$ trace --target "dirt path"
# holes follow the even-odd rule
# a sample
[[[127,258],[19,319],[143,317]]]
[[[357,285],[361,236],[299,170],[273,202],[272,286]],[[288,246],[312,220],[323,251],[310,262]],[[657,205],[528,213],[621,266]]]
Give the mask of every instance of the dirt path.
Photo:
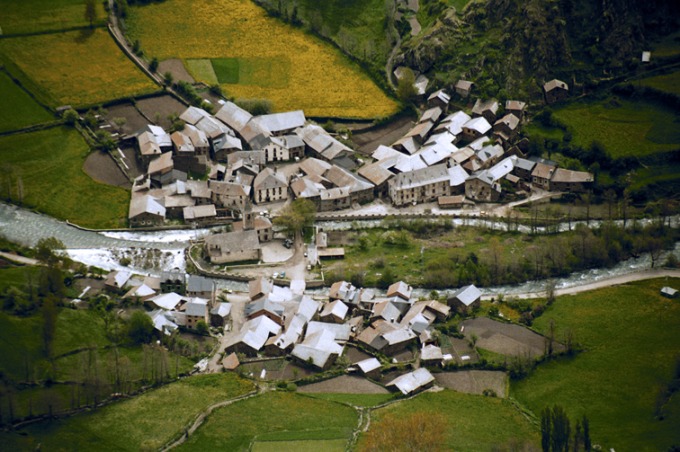
[[[215,353],[210,358],[205,373],[218,373],[223,371],[222,361],[222,354],[227,344],[233,336],[239,333],[245,321],[245,306],[249,300],[248,294],[230,294],[226,297],[231,304],[231,327],[229,331],[224,331],[219,344],[215,349]]]
[[[38,260],[10,253],[4,252],[0,252],[0,257],[13,262],[24,265],[42,265]]]
[[[215,409],[227,406],[240,401],[255,397],[267,391],[259,386],[257,390],[228,400],[216,403],[210,406],[198,415],[194,422],[189,427],[185,429],[185,433],[180,438],[165,446],[160,450],[166,451],[181,445],[203,424],[206,419]]]

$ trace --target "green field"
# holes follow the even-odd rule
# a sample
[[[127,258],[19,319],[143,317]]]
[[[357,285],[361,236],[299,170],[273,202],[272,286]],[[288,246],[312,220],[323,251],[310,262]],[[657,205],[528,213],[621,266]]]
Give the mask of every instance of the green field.
[[[47,122],[56,118],[41,106],[25,91],[14,82],[4,71],[0,71],[0,96],[3,100],[3,107],[0,111],[0,132],[19,129],[32,125]]]
[[[3,34],[23,34],[79,27],[90,26],[89,22],[85,18],[85,0],[23,0],[19,1],[2,1],[2,14],[0,18],[0,27]],[[97,19],[93,25],[97,26],[104,25],[106,21],[106,15],[102,2],[96,1],[95,5],[97,13]]]
[[[680,127],[678,127],[678,115],[674,111],[660,105],[644,102],[634,102],[626,100],[618,100],[614,106],[611,102],[586,103],[582,102],[572,104],[554,111],[554,116],[568,127],[573,134],[572,144],[588,148],[594,140],[602,143],[613,158],[644,155],[678,149],[680,145]]]
[[[503,446],[515,441],[521,443],[529,443],[535,446],[540,444],[538,428],[528,421],[526,417],[507,400],[458,393],[449,389],[434,393],[424,393],[413,399],[390,405],[372,412],[370,429],[381,429],[381,421],[388,413],[398,417],[405,416],[415,412],[435,413],[443,415],[447,420],[444,449],[449,450],[474,451],[490,451],[495,446]],[[359,440],[359,450],[363,440]]]
[[[672,400],[671,408],[663,421],[655,420],[655,408],[658,394],[670,381],[680,350],[680,302],[661,297],[658,292],[663,285],[679,287],[679,279],[663,279],[628,284],[572,296],[561,297],[533,324],[536,329],[545,333],[551,319],[555,320],[558,338],[568,329],[572,330],[576,341],[584,346],[585,351],[571,359],[561,359],[540,365],[531,376],[511,385],[511,395],[538,414],[546,405],[561,404],[573,420],[585,414],[589,419],[593,442],[603,446],[603,450],[668,450],[671,444],[679,444],[680,406],[677,395]]]
[[[335,440],[318,440],[284,441],[260,441],[254,442],[251,451],[254,452],[278,452],[285,451],[308,452],[345,452],[348,440],[342,439]]]
[[[220,58],[211,60],[214,71],[220,84],[230,84],[251,85],[269,88],[284,88],[288,86],[289,82],[289,76],[291,63],[288,57],[281,56],[276,58]]]
[[[60,219],[65,219],[85,227],[100,228],[124,227],[126,223],[129,194],[125,189],[97,183],[82,171],[83,161],[90,149],[75,129],[63,127],[0,138],[0,167],[4,168],[1,176],[0,195],[7,200],[8,185],[12,188],[12,200],[18,203],[19,197],[17,186],[19,176],[23,184],[23,204]]]
[[[69,104],[75,106],[87,106],[111,100],[153,92],[159,90],[157,86],[123,53],[104,28],[92,29],[62,33],[46,34],[0,40],[0,62],[6,63],[6,69],[35,95],[49,105],[56,106]]]
[[[676,95],[680,95],[680,71],[673,72],[675,73],[656,76],[640,80],[641,84],[661,91],[671,93]]]
[[[185,444],[181,445],[180,450],[218,450],[241,451],[249,450],[251,442],[278,441],[339,440],[347,441],[357,422],[357,415],[353,409],[339,404],[298,395],[293,393],[269,392],[257,397],[216,410]]]
[[[39,444],[46,450],[156,450],[182,433],[184,428],[202,411],[210,405],[216,402],[229,399],[246,393],[253,389],[252,384],[239,378],[234,374],[213,374],[187,378],[172,384],[167,385],[134,398],[112,404],[94,412],[83,414],[62,420],[31,425],[17,433],[0,433],[0,441],[7,450],[34,450]]]
[[[187,69],[194,78],[194,79],[203,81],[209,85],[214,85],[219,83],[214,69],[212,60],[208,59],[185,59],[185,65]]]

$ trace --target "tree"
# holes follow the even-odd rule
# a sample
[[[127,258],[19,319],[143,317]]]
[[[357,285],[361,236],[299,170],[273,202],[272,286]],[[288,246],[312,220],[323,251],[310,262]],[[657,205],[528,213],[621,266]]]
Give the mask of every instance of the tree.
[[[43,341],[43,349],[45,356],[49,359],[51,359],[53,354],[53,346],[56,330],[57,311],[56,302],[53,296],[48,296],[43,303],[42,309],[43,327],[42,335]]]
[[[96,4],[95,0],[85,0],[85,18],[89,23],[92,29],[94,23],[97,19],[97,15]]]
[[[388,414],[381,420],[372,424],[372,428],[367,432],[363,450],[370,451],[438,451],[447,450],[445,443],[445,433],[447,429],[447,419],[442,415],[437,413],[421,412],[416,412],[406,416],[399,416],[395,414]]]
[[[204,335],[204,336],[209,334],[209,330],[208,326],[205,321],[202,320],[196,323],[196,333],[200,335]]]
[[[135,344],[142,344],[150,342],[154,327],[152,320],[145,312],[139,311],[135,311],[131,316],[128,322],[128,338]]]
[[[410,68],[405,68],[402,74],[401,78],[398,79],[397,88],[397,96],[401,101],[405,102],[409,102],[413,100],[417,93],[415,86],[415,76],[413,72]]]
[[[158,70],[159,62],[157,58],[155,57],[153,57],[149,65],[149,70],[153,73],[154,73]]]
[[[571,431],[570,421],[564,409],[560,405],[555,405],[551,408],[545,407],[541,414],[541,443],[543,452],[568,452],[569,448]]]
[[[43,238],[39,240],[35,248],[36,258],[40,261],[46,264],[51,265],[55,264],[59,259],[55,252],[57,250],[65,249],[65,245],[59,240],[54,237],[50,237],[46,238]]]
[[[309,200],[301,198],[298,198],[281,211],[280,215],[274,219],[274,224],[283,228],[290,235],[294,235],[302,232],[304,228],[312,225],[314,221],[316,213],[316,208],[313,202]]]
[[[104,130],[97,130],[95,136],[97,140],[97,146],[101,151],[105,152],[109,152],[116,148],[116,142],[108,131]]]
[[[173,76],[171,72],[168,71],[163,74],[165,84],[169,86],[172,85],[173,81]]]
[[[73,126],[78,121],[79,117],[78,113],[73,108],[66,110],[63,115],[63,117],[67,125]]]

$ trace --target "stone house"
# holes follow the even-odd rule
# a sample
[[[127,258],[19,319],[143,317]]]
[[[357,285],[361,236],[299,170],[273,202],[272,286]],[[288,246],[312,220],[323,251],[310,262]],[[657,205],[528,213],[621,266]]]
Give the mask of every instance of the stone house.
[[[166,216],[166,210],[161,200],[155,198],[149,195],[141,195],[132,198],[130,203],[128,219],[131,227],[150,226],[158,226],[164,223]]]
[[[553,80],[546,82],[543,87],[546,103],[551,104],[567,98],[569,93],[569,89],[568,85],[564,82],[557,79],[553,79]]]
[[[553,173],[551,180],[549,182],[549,191],[580,192],[585,192],[591,187],[594,181],[594,175],[588,172],[576,171],[559,168],[557,168]]]
[[[488,122],[492,124],[496,121],[499,107],[499,102],[495,99],[482,100],[481,98],[478,98],[474,105],[472,110],[472,114],[473,118],[481,116],[485,118]]]
[[[555,166],[544,163],[538,162],[535,166],[531,174],[531,182],[533,186],[546,190],[550,190],[550,181],[556,168]]]
[[[455,90],[457,94],[463,98],[469,97],[474,86],[474,83],[466,80],[458,80],[455,86]]]
[[[481,303],[481,292],[475,285],[468,285],[459,289],[450,296],[447,301],[448,305],[453,309],[459,312],[464,313],[479,307]]]
[[[253,230],[208,235],[205,239],[205,245],[206,253],[211,263],[216,264],[223,264],[244,261],[259,261],[261,256],[261,249],[258,237],[257,232]]]
[[[256,204],[260,204],[285,200],[288,198],[288,183],[284,174],[279,172],[275,168],[266,168],[257,175],[254,181],[253,187],[254,191],[254,200]]]

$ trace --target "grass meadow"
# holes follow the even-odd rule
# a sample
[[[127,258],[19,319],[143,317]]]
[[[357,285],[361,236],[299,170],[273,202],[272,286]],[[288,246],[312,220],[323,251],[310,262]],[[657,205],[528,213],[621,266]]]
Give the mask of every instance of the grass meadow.
[[[3,170],[1,177],[0,196],[7,199],[8,195],[7,190],[11,187],[11,198],[16,203],[19,199],[19,177],[23,186],[23,200],[22,204],[62,220],[66,219],[82,226],[96,228],[106,228],[125,227],[129,200],[129,193],[124,189],[97,183],[81,170],[89,148],[79,133],[74,128],[58,127],[41,131],[4,137],[0,137],[0,166]]]
[[[0,111],[0,132],[20,129],[31,125],[48,122],[56,118],[39,104],[25,91],[12,80],[4,71],[0,71],[0,96],[3,100],[3,107]]]
[[[661,105],[643,102],[633,102],[626,100],[618,100],[614,105],[610,102],[585,102],[574,103],[554,111],[554,116],[569,127],[573,134],[573,144],[588,148],[594,140],[603,144],[612,157],[640,156],[677,149],[680,144],[680,130],[677,113]]]
[[[670,383],[680,352],[680,302],[661,297],[658,290],[665,285],[680,286],[680,279],[657,279],[618,286],[571,296],[560,297],[533,325],[539,331],[545,333],[551,320],[555,321],[558,338],[571,329],[575,339],[585,350],[573,358],[556,360],[542,364],[527,378],[511,385],[511,395],[538,415],[545,405],[561,404],[573,420],[585,415],[590,419],[591,436],[594,443],[602,445],[604,450],[668,450],[671,445],[680,443],[680,435],[677,428],[680,423],[680,400],[675,394],[663,421],[654,418],[659,393]]]
[[[179,450],[214,450],[247,451],[253,441],[262,442],[277,441],[343,440],[347,442],[353,429],[357,423],[357,415],[352,408],[335,403],[285,392],[269,392],[262,395],[215,410],[212,414],[187,442],[180,446]]]
[[[27,79],[39,89],[37,94],[31,86],[31,91],[45,99],[45,103],[55,106],[69,104],[75,106],[86,106],[101,103],[108,100],[132,96],[157,91],[158,87],[124,55],[104,28],[71,32],[30,36],[0,40],[0,61],[5,60],[9,71],[22,82]]]
[[[265,98],[271,100],[276,111],[303,109],[307,115],[362,118],[371,118],[388,116],[397,110],[397,104],[383,93],[362,70],[331,46],[312,36],[268,16],[262,8],[247,0],[217,0],[213,2],[191,3],[185,0],[168,0],[160,4],[131,8],[128,24],[128,34],[132,40],[139,40],[146,54],[159,59],[180,58],[186,61],[189,70],[196,79],[209,83],[214,82],[213,72],[227,95],[237,98]],[[211,61],[212,73],[203,59]]]
[[[424,393],[413,399],[389,405],[372,412],[370,429],[379,429],[383,418],[388,415],[405,416],[416,412],[435,413],[440,414],[446,418],[444,450],[483,451],[494,450],[494,446],[503,446],[512,443],[529,443],[537,447],[541,443],[538,427],[533,424],[508,400],[459,393],[451,390],[444,390],[436,393]],[[359,439],[358,449],[362,450],[362,438]]]
[[[23,0],[19,1],[8,1],[2,2],[2,14],[0,18],[0,27],[3,35],[14,34],[23,34],[68,29],[68,28],[90,26],[89,22],[85,18],[85,4],[83,0]],[[106,24],[106,15],[102,2],[97,1],[95,5],[97,16],[96,26]]]
[[[645,86],[676,95],[680,95],[680,70],[672,73],[650,77],[641,80],[640,83]]]
[[[18,433],[0,433],[0,441],[7,450],[32,450],[41,445],[44,450],[157,450],[165,444],[182,433],[184,428],[202,411],[211,404],[247,393],[253,389],[253,384],[239,378],[234,374],[213,374],[190,377],[148,392],[135,398],[114,403],[101,409],[60,420],[35,424],[23,429]]]
[[[309,440],[287,441],[255,441],[250,451],[255,452],[276,452],[285,451],[308,452],[316,452],[320,451],[327,452],[345,452],[347,444],[347,439],[337,439],[335,440]]]

